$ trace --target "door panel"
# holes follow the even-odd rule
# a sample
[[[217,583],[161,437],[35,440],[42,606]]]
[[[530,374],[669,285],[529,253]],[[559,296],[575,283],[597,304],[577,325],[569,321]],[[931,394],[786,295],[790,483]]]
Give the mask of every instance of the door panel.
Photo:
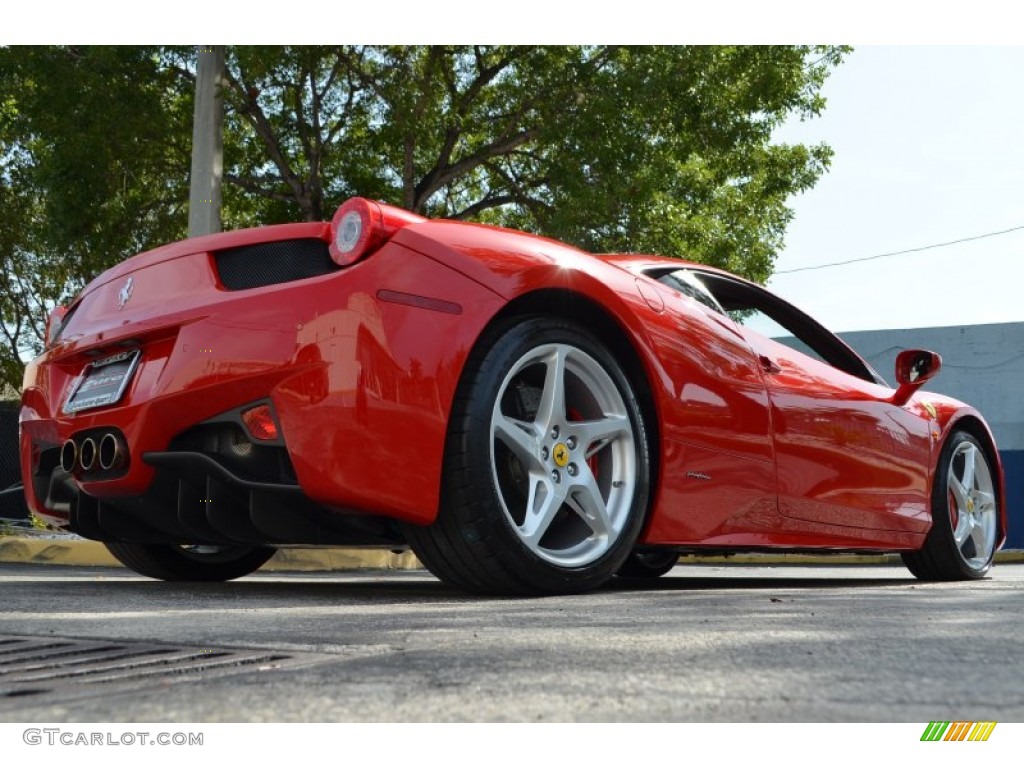
[[[930,522],[928,472],[931,463],[932,437],[929,422],[908,410],[884,402],[891,390],[840,371],[798,351],[748,330],[745,334],[755,353],[767,360],[765,378],[771,403],[780,511],[786,517],[843,526],[891,531],[924,532]]]

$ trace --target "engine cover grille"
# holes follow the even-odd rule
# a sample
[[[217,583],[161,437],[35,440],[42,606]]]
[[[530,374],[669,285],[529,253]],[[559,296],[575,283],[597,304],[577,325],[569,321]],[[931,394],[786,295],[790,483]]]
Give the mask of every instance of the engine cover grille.
[[[270,242],[220,251],[213,254],[221,284],[228,290],[244,290],[305,279],[330,273],[338,268],[329,256],[327,243],[317,238],[304,238]]]

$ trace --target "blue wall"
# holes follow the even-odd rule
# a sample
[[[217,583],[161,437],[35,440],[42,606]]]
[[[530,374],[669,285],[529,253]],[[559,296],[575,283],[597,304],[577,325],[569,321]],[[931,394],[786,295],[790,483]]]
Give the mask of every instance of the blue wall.
[[[1007,541],[1003,548],[1010,549],[1024,549],[1024,450],[1000,450],[1000,455],[1006,478],[1006,501],[1008,512],[1008,531]]]
[[[892,382],[895,356],[901,349],[923,348],[937,351],[943,358],[942,367],[937,377],[926,385],[926,389],[955,397],[976,407],[984,416],[992,431],[1003,462],[1006,480],[1008,519],[1008,536],[1005,548],[1024,549],[1024,398],[1019,397],[1019,382],[1024,380],[1024,323],[1001,323],[983,325],[851,332],[840,335],[876,368],[883,377]]]

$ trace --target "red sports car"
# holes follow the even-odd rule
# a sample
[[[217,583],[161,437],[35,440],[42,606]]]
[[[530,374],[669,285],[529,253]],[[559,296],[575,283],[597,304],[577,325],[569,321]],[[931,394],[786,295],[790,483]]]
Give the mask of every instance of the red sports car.
[[[138,255],[104,273],[50,318],[47,350],[27,368],[20,419],[22,471],[30,507],[45,520],[105,544],[120,561],[143,575],[170,580],[224,580],[253,572],[279,547],[335,545],[410,548],[433,573],[452,586],[483,593],[555,593],[593,589],[614,577],[660,576],[684,553],[731,553],[743,551],[898,552],[915,576],[936,581],[984,577],[1006,535],[1003,475],[993,438],[980,413],[961,402],[917,390],[940,370],[938,354],[910,349],[898,355],[894,389],[834,334],[762,287],[713,268],[669,258],[589,254],[546,238],[480,225],[428,219],[357,197],[340,206],[332,222],[282,225],[194,238]],[[771,322],[781,328],[776,339],[754,330]]]

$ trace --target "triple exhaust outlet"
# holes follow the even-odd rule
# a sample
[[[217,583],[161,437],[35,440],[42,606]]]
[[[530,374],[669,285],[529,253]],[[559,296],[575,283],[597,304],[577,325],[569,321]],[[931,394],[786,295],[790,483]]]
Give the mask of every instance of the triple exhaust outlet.
[[[108,471],[118,469],[126,464],[128,454],[127,447],[123,439],[113,432],[109,432],[97,437],[87,437],[78,443],[70,439],[65,442],[61,449],[60,460],[61,467],[65,472],[72,473],[77,470],[84,472],[90,472],[95,470]]]

